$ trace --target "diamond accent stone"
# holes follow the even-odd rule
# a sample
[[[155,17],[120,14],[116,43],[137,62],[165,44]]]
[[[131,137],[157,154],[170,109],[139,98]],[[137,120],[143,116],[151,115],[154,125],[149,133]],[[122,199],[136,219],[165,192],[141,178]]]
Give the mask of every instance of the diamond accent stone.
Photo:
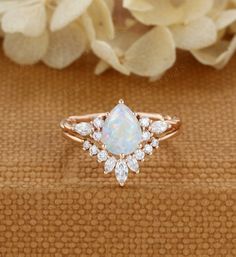
[[[102,133],[98,131],[95,131],[93,134],[93,139],[97,141],[100,141],[102,137]]]
[[[102,118],[98,117],[96,118],[95,118],[93,122],[94,126],[98,129],[102,128],[104,124],[104,120]]]
[[[151,145],[147,144],[144,146],[144,151],[145,153],[150,155],[151,153],[152,155],[153,147]]]
[[[152,147],[156,148],[159,147],[159,141],[157,139],[153,138],[151,143]]]
[[[84,150],[88,150],[91,146],[91,145],[89,141],[85,141],[83,144],[83,148]]]
[[[141,149],[139,149],[135,151],[135,158],[140,161],[143,160],[144,160],[145,154]]]
[[[151,133],[148,131],[144,131],[142,134],[142,140],[144,141],[148,141],[151,137]]]
[[[103,162],[107,160],[108,156],[108,154],[106,150],[103,150],[99,152],[97,156],[99,162]]]
[[[130,170],[135,172],[138,173],[139,171],[139,164],[136,158],[132,156],[128,156],[127,159],[127,164]]]
[[[125,181],[127,180],[128,174],[128,167],[125,160],[121,159],[119,161],[118,159],[115,169],[115,173],[117,180],[120,184],[120,185],[124,185]]]
[[[123,103],[119,103],[110,113],[105,122],[102,131],[102,141],[108,151],[116,155],[124,154],[127,155],[133,153],[137,149],[139,144],[142,140],[142,133],[140,125],[136,117],[132,111]]]
[[[75,131],[81,135],[84,136],[86,136],[92,133],[93,128],[91,124],[86,122],[83,122],[76,124],[74,128],[74,132]]]
[[[163,121],[159,120],[161,121],[156,121],[151,124],[151,132],[158,134],[160,134],[164,132],[168,129],[168,125],[169,126],[167,122]]]
[[[104,172],[107,173],[111,172],[114,168],[116,164],[117,161],[116,161],[115,157],[110,157],[106,160],[104,168]]]
[[[99,151],[96,145],[92,145],[89,150],[90,155],[93,156],[97,155]]]
[[[150,123],[150,119],[147,117],[143,117],[141,118],[140,118],[139,122],[142,127],[147,128],[148,127]]]

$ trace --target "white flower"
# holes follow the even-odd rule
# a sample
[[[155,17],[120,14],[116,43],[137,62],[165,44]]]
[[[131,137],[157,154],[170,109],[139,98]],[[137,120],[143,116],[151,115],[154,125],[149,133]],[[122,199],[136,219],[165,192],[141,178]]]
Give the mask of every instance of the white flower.
[[[96,33],[96,37],[104,39],[112,39],[114,36],[114,29],[113,25],[110,11],[107,4],[104,0],[82,0],[76,1],[66,0],[62,0],[58,6],[53,14],[50,26],[51,30],[55,31],[65,27],[73,21],[83,15],[87,16],[88,19],[91,19],[92,26],[93,26]],[[84,24],[85,26],[88,24]]]
[[[129,31],[121,34],[111,42],[108,42],[96,40],[92,43],[92,48],[95,54],[104,61],[99,63],[96,69],[96,73],[101,73],[109,67],[109,65],[124,74],[128,75],[132,73],[142,76],[156,77],[163,73],[172,66],[175,61],[176,56],[175,53],[175,46],[171,34],[167,28],[163,27],[155,27],[140,36],[137,32]]]
[[[11,1],[2,1],[0,5],[0,11],[3,15],[1,20],[2,26],[3,31],[7,33],[15,33],[17,32],[22,33],[27,36],[31,36],[35,37],[39,36],[43,33],[46,28],[46,23],[47,21],[45,3],[41,0],[25,0]]]
[[[128,9],[137,20],[146,25],[163,25],[168,27],[173,37],[176,47],[185,50],[190,51],[197,60],[205,64],[220,68],[226,64],[235,51],[235,41],[234,39],[226,41],[221,39],[227,31],[227,27],[230,27],[233,34],[235,33],[236,23],[236,8],[235,0],[200,0],[198,1],[192,0],[123,0],[123,6]]]
[[[21,64],[32,64],[41,61],[51,67],[60,69],[66,67],[76,60],[86,51],[90,50],[101,59],[95,68],[95,73],[99,74],[111,67],[126,75],[133,74],[148,77],[152,80],[158,79],[174,64],[176,57],[176,48],[188,51],[201,63],[218,68],[224,67],[236,50],[236,0],[122,0],[118,1],[110,0],[0,0],[0,37],[4,37],[3,44],[5,54],[14,61]]]
[[[213,0],[123,0],[123,6],[131,11],[132,15],[138,20],[142,23],[148,25],[158,25],[167,26],[179,23],[187,23],[199,18],[206,14],[213,6]]]
[[[57,0],[53,1],[45,0],[15,0],[10,2],[9,0],[3,0],[0,3],[0,13],[2,29],[5,33],[4,44],[4,50],[7,56],[16,62],[22,64],[33,64],[41,60],[49,66],[55,68],[63,68],[69,65],[81,56],[84,51],[88,48],[88,39],[86,27],[84,27],[83,14],[90,19],[96,37],[100,37],[105,39],[112,38],[114,34],[114,30],[109,8],[104,0],[82,0],[78,1],[64,0]],[[46,24],[50,24],[49,28]]]
[[[236,50],[236,36],[234,36],[232,40],[221,40],[212,46],[204,49],[197,50],[193,50],[192,53],[197,60],[203,64],[212,66],[218,69],[220,69],[224,67],[228,62]]]
[[[218,39],[215,43],[208,47],[200,49],[191,50],[191,52],[196,59],[200,62],[206,65],[212,66],[218,69],[222,68],[228,63],[230,59],[236,51],[236,31],[233,30],[236,19],[236,8],[230,9],[225,9],[221,8],[219,12],[215,12],[214,20],[217,30],[218,35]],[[227,32],[227,28],[231,28],[231,36],[228,32],[228,39],[223,38]],[[228,6],[227,5],[225,3],[224,7]],[[233,1],[235,5],[236,7],[236,3]]]
[[[211,45],[215,43],[217,39],[217,31],[216,26],[214,22],[211,18],[203,16],[203,17],[197,19],[192,21],[187,24],[178,24],[170,26],[170,29],[172,33],[176,46],[181,49],[188,50],[195,49],[199,49],[210,46]]]

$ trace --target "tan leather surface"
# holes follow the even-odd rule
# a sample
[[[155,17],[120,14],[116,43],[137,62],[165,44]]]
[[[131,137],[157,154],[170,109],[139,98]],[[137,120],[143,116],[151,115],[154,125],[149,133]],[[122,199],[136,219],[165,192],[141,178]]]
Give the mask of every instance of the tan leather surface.
[[[199,65],[190,55],[180,55],[178,63],[159,81],[150,84],[146,79],[135,77],[125,77],[112,70],[99,77],[92,74],[96,60],[88,56],[83,57],[79,62],[62,71],[55,71],[41,64],[30,67],[20,67],[9,61],[0,53],[0,134],[1,139],[0,162],[0,257],[63,257],[148,257],[181,257],[186,256],[211,257],[236,257],[236,64],[235,57],[224,70],[218,71]],[[158,151],[144,162],[138,175],[131,174],[124,188],[119,187],[113,174],[103,175],[103,168],[77,145],[64,139],[59,128],[59,123],[62,118],[77,114],[110,111],[121,97],[134,111],[157,112],[181,116],[183,123],[181,134],[177,137],[162,143]]]

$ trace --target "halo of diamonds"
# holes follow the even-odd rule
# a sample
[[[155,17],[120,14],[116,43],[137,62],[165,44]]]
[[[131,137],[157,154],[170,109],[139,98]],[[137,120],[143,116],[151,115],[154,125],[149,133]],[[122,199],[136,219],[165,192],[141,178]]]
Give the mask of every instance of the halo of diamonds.
[[[120,185],[123,186],[127,180],[129,171],[135,173],[139,173],[140,162],[143,162],[147,156],[152,155],[154,149],[157,149],[159,146],[159,136],[166,132],[171,126],[164,118],[161,120],[153,120],[147,117],[143,117],[135,114],[142,130],[142,141],[139,146],[132,154],[115,156],[107,151],[105,145],[101,142],[102,136],[102,130],[105,120],[107,116],[101,116],[97,117],[90,122],[81,122],[76,124],[73,129],[76,134],[77,132],[80,136],[85,137],[83,144],[83,149],[89,152],[90,156],[96,157],[99,163],[104,163],[104,173],[106,174],[111,173],[114,169],[116,178]]]

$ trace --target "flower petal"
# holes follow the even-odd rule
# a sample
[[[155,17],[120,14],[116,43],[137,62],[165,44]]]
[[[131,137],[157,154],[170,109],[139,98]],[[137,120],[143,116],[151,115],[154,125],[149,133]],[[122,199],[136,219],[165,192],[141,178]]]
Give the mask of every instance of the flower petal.
[[[96,34],[93,22],[90,16],[87,12],[85,13],[81,16],[81,22],[83,26],[89,40],[91,42],[96,39]]]
[[[27,37],[22,34],[18,33],[10,34],[6,34],[5,36],[3,45],[5,54],[11,59],[16,62],[20,64],[33,64],[39,61],[43,56],[46,52],[48,45],[48,35],[46,32],[37,37]]]
[[[50,34],[50,40],[48,50],[43,58],[43,62],[49,66],[55,68],[60,69],[65,68],[81,56],[84,51],[86,47],[86,37],[83,31],[77,26],[73,24],[61,30],[51,33]]]
[[[37,0],[23,0],[25,1],[14,0],[8,1],[10,0],[1,0],[0,5],[0,14],[5,12],[8,11],[12,10],[19,7],[26,6],[35,2],[40,2]]]
[[[147,1],[143,0],[123,0],[123,7],[133,11],[139,11],[144,12],[152,9],[153,7],[153,5]]]
[[[0,38],[4,37],[4,33],[5,34],[2,30],[0,26]]]
[[[183,16],[180,20],[180,22],[190,22],[201,17],[205,15],[210,11],[213,6],[214,2],[214,0],[186,0],[188,1],[184,1],[183,8]],[[181,6],[180,7],[181,9]]]
[[[232,4],[236,5],[236,0],[231,0]]]
[[[114,0],[105,0],[105,2],[107,5],[111,13],[113,12],[114,8],[115,5]]]
[[[59,30],[63,28],[80,16],[84,13],[92,2],[94,0],[62,0],[56,9],[52,17],[50,28],[53,31]]]
[[[209,16],[214,19],[217,18],[220,13],[227,7],[229,0],[214,0],[214,1],[213,5],[208,14],[208,16]]]
[[[124,63],[125,67],[137,75],[154,77],[162,73],[172,66],[175,61],[176,57],[175,46],[171,34],[167,28],[163,27],[156,27],[151,30],[145,34],[140,38],[129,48],[125,54]]]
[[[229,9],[224,11],[219,15],[219,16],[216,21],[216,26],[218,30],[223,29],[230,25],[234,22],[236,21],[236,9]]]
[[[236,33],[236,22],[232,23],[230,26],[230,30],[232,33]]]
[[[175,8],[169,0],[157,0],[153,1],[149,0],[148,3],[149,3],[154,7],[145,11],[138,11],[134,9],[139,9],[139,7],[137,6],[132,5],[130,10],[134,17],[139,21],[144,24],[149,25],[169,25],[175,23],[181,19],[181,12],[180,8]]]
[[[100,60],[97,64],[95,68],[95,69],[94,73],[97,75],[99,75],[103,73],[112,66],[109,65],[109,64],[102,60]]]
[[[214,23],[210,18],[206,17],[202,17],[189,23],[185,25],[174,25],[170,27],[170,29],[173,35],[173,37],[177,47],[179,48],[188,50],[193,49],[198,49],[206,47],[213,44],[216,40],[217,38],[217,34],[216,27]]]
[[[124,74],[129,75],[129,70],[122,65],[120,61],[116,52],[115,51],[107,42],[103,41],[95,40],[92,44],[92,49],[93,51],[96,55],[107,63],[109,64],[115,69]]]
[[[234,36],[234,37],[230,42],[223,40],[218,42],[213,46],[204,49],[191,51],[194,57],[200,62],[206,65],[212,66],[218,69],[220,69],[224,67],[228,62],[236,50],[236,36]]]
[[[110,11],[107,5],[104,1],[105,0],[93,0],[93,2],[90,6],[88,10],[88,12],[90,16],[92,19],[96,33],[96,37],[100,39],[112,39],[114,36],[114,28],[112,19]]]
[[[147,25],[169,25],[177,23],[183,23],[191,21],[201,17],[207,13],[211,8],[213,4],[213,0],[194,0],[182,1],[177,5],[173,3],[173,0],[147,0],[146,3],[152,4],[153,8],[146,11],[135,11],[131,8],[130,10],[137,20]]]
[[[44,4],[40,3],[36,4],[22,7],[11,10],[6,13],[2,18],[2,29],[7,33],[15,33],[19,32],[25,34],[23,35],[29,36],[36,37],[43,33],[46,27],[46,12]]]

